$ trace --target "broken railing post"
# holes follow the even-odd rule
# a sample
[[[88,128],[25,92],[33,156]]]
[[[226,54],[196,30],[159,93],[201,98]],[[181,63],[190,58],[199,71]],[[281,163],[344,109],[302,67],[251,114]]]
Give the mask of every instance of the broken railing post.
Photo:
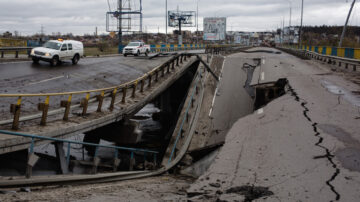
[[[46,124],[48,111],[49,105],[49,96],[47,96],[44,103],[39,103],[38,106],[38,110],[41,111],[42,111],[42,116],[41,120],[40,125],[45,126]]]
[[[105,93],[103,90],[100,95],[97,96],[97,100],[99,101],[98,105],[97,112],[101,112],[102,110],[102,106],[104,98]]]
[[[138,86],[138,82],[137,79],[133,85],[133,88],[131,97],[134,98],[135,98],[136,94],[137,84]]]
[[[116,87],[112,92],[111,95],[111,101],[109,109],[111,111],[113,111],[116,97],[117,89]]]
[[[171,73],[170,72],[170,64],[172,63],[167,63],[166,67],[167,69],[167,74]]]
[[[156,70],[155,73],[155,82],[159,81],[158,80],[158,70]]]
[[[12,127],[13,130],[18,130],[19,128],[19,121],[21,109],[21,103],[22,99],[20,96],[17,101],[17,104],[11,104],[10,109],[11,113],[15,114],[14,115]]]
[[[123,86],[122,93],[123,97],[122,95],[122,101],[120,101],[124,104],[126,101],[127,87],[126,85],[124,88]]]
[[[63,118],[64,121],[68,121],[68,118],[70,110],[71,102],[72,98],[72,94],[71,96],[70,94],[68,100],[65,100],[61,101],[60,106],[65,108],[65,110]]]
[[[143,93],[144,87],[144,83],[145,83],[143,79],[139,82],[141,82],[141,85],[140,92]]]
[[[152,79],[150,74],[148,77],[148,85],[149,89],[151,87],[151,83]]]
[[[81,106],[83,107],[82,116],[85,116],[87,112],[89,97],[90,99],[90,93],[87,93],[85,98],[81,101]]]

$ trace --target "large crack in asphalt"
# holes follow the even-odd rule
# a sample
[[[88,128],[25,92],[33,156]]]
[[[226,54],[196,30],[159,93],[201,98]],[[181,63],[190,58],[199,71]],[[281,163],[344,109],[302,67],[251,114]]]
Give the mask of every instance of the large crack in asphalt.
[[[289,83],[288,87],[291,94],[295,99],[295,101],[300,102],[303,109],[304,109],[303,114],[304,116],[311,124],[315,133],[315,136],[319,138],[318,142],[315,143],[315,146],[322,148],[325,152],[325,155],[315,156],[314,159],[319,159],[326,158],[330,163],[335,170],[335,171],[329,180],[326,181],[326,184],[335,195],[335,201],[339,201],[341,196],[340,195],[336,190],[334,186],[330,183],[335,180],[335,178],[339,175],[340,171],[340,170],[334,162],[333,159],[335,157],[326,146],[321,145],[324,139],[318,131],[317,125],[319,124],[313,121],[312,120],[308,114],[309,110],[306,105],[307,105],[307,101],[301,99]]]

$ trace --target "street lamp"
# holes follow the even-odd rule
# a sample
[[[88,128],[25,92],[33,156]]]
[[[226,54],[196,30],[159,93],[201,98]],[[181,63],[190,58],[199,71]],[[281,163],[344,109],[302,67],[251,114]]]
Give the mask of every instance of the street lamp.
[[[301,22],[299,32],[299,49],[303,48],[302,47],[302,34],[303,20],[303,12],[304,4],[304,0],[302,0],[301,11]]]
[[[166,44],[168,40],[167,37],[167,27],[168,23],[167,25],[168,21],[168,13],[167,9],[168,11],[167,6],[167,0],[165,0],[165,32]]]
[[[289,29],[291,27],[292,13],[292,1],[290,0],[288,0],[289,4],[290,8],[289,6],[290,11],[289,24]]]

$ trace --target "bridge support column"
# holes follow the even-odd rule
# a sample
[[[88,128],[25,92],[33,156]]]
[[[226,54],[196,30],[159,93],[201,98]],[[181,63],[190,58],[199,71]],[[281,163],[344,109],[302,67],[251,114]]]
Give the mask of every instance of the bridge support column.
[[[67,162],[65,152],[63,146],[64,146],[63,142],[58,142],[54,143],[54,144],[56,152],[56,157],[58,161],[60,164],[60,169],[62,174],[65,174],[69,173],[69,166]]]

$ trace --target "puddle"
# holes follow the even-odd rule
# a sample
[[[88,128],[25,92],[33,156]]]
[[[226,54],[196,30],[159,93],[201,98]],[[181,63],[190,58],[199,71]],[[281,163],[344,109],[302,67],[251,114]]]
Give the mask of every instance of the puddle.
[[[318,124],[318,128],[319,128],[324,132],[336,138],[340,141],[346,144],[354,144],[354,143],[360,146],[360,143],[352,137],[350,133],[347,132],[341,128],[335,125],[327,124]]]
[[[334,153],[336,157],[340,162],[343,167],[351,171],[355,171],[360,172],[360,142],[353,138],[350,133],[347,132],[341,128],[337,126],[329,124],[319,124],[318,126],[323,132],[336,138],[340,141],[344,143],[346,147],[338,150]]]
[[[351,92],[344,89],[343,88],[333,84],[327,81],[323,80],[321,81],[321,85],[325,88],[331,93],[335,94],[336,95],[340,95],[346,100],[352,104],[358,107],[360,107],[360,96],[357,96],[355,95]]]
[[[335,156],[339,159],[343,167],[351,171],[355,171],[360,172],[360,150],[359,148],[355,148],[351,147],[349,148],[341,149],[335,152]]]

